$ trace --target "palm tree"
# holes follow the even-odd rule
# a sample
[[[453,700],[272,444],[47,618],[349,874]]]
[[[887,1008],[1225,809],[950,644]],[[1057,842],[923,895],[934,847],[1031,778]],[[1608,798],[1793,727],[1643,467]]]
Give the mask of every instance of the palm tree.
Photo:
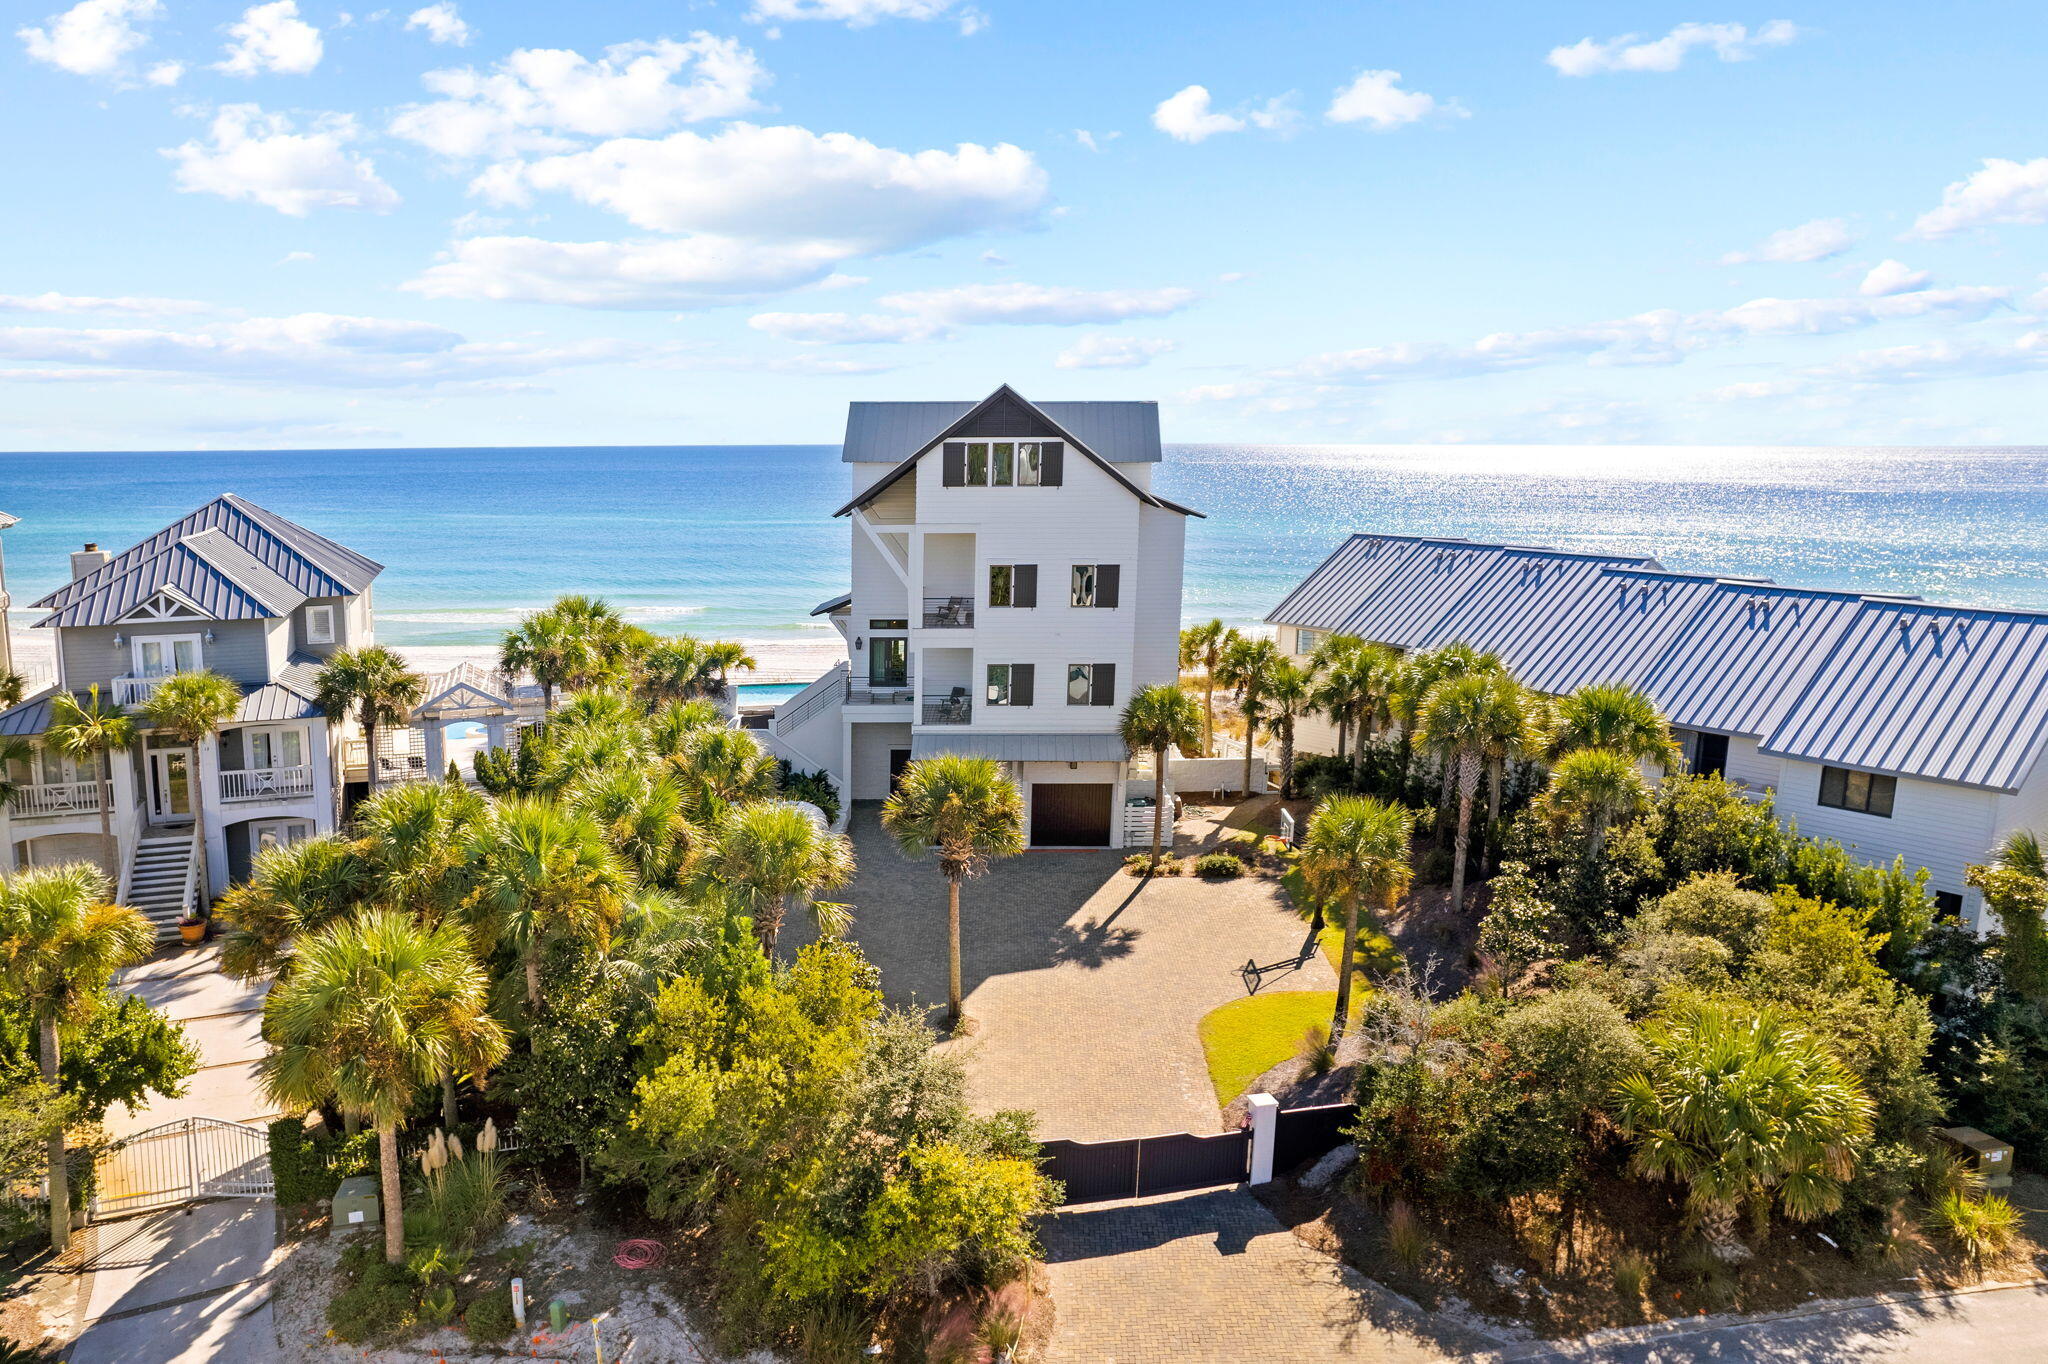
[[[1349,1016],[1352,978],[1356,968],[1359,910],[1362,899],[1389,908],[1407,888],[1413,875],[1410,859],[1413,817],[1404,806],[1367,796],[1337,796],[1325,801],[1312,815],[1303,839],[1298,865],[1312,894],[1319,903],[1339,902],[1344,906],[1345,924],[1336,1003],[1330,1033],[1333,1042],[1343,1035]]]
[[[28,780],[17,780],[13,775],[17,765],[28,769],[33,760],[33,749],[26,740],[15,737],[0,738],[0,811],[10,807],[17,797],[21,788],[34,780],[32,768]]]
[[[2048,881],[2048,855],[2038,834],[2029,830],[2020,829],[2009,833],[1995,851],[1994,857],[1998,866],[2038,881]]]
[[[1203,680],[1203,708],[1202,755],[1214,755],[1214,693],[1225,658],[1242,638],[1234,628],[1225,626],[1219,618],[1183,629],[1180,637],[1179,664],[1183,671],[1200,670]]]
[[[577,675],[584,643],[567,622],[547,610],[528,614],[502,640],[499,651],[499,670],[510,678],[529,673],[543,689],[544,712],[552,712],[556,693]]]
[[[368,793],[374,795],[378,788],[377,735],[383,725],[404,725],[423,698],[426,681],[393,651],[380,645],[337,651],[321,669],[316,678],[316,700],[331,723],[354,717],[364,733]]]
[[[195,767],[200,745],[237,714],[242,695],[240,687],[231,680],[211,671],[181,672],[164,679],[142,705],[141,712],[145,725],[194,750]],[[205,799],[199,796],[190,801],[194,824],[194,836],[199,872],[197,881],[202,904],[211,893],[204,820]]]
[[[1325,715],[1337,728],[1337,758],[1343,762],[1350,750],[1354,724],[1359,728],[1361,743],[1368,646],[1351,636],[1333,636],[1316,650],[1312,666],[1316,681],[1310,708]]]
[[[1258,722],[1262,717],[1263,696],[1273,668],[1282,661],[1276,645],[1270,638],[1240,638],[1223,657],[1219,679],[1235,690],[1238,707],[1246,723],[1244,770],[1245,795],[1248,800],[1255,794],[1251,788],[1251,774]]]
[[[20,704],[26,692],[27,682],[25,676],[19,672],[0,670],[0,711]]]
[[[659,639],[641,659],[638,689],[645,699],[656,705],[703,698],[710,689],[712,666],[702,642],[688,636]]]
[[[624,682],[630,677],[634,655],[652,642],[653,637],[627,624],[615,609],[601,598],[574,594],[558,597],[546,612],[561,622],[577,644],[565,685],[575,690]]]
[[[681,752],[667,761],[681,785],[687,811],[699,822],[716,824],[732,806],[772,796],[776,790],[776,761],[743,730],[719,728],[694,730],[684,741]]]
[[[759,663],[744,644],[736,641],[713,641],[705,647],[705,654],[712,671],[714,690],[712,694],[716,699],[725,700],[730,694],[728,672],[733,669],[755,669]]]
[[[1666,721],[1648,695],[1627,683],[1600,683],[1583,686],[1558,701],[1549,749],[1558,758],[1578,750],[1597,748],[1616,752],[1630,759],[1656,761],[1668,769],[1677,767],[1682,755]]]
[[[609,845],[643,885],[677,890],[699,852],[703,835],[686,817],[682,787],[670,772],[642,766],[605,769],[593,773],[569,788],[566,798],[570,807],[594,819]]]
[[[1153,754],[1155,797],[1151,859],[1156,864],[1161,854],[1167,811],[1166,778],[1171,750],[1195,745],[1201,734],[1201,717],[1192,698],[1177,684],[1155,684],[1140,689],[1132,695],[1121,717],[1118,733],[1132,752],[1145,751]]]
[[[883,808],[881,821],[906,857],[917,861],[936,852],[939,870],[948,887],[948,1023],[956,1031],[963,1021],[960,910],[960,883],[984,870],[990,860],[1016,855],[1024,848],[1022,795],[992,759],[959,755],[944,755],[911,762]]]
[[[25,870],[0,880],[0,960],[10,992],[23,1002],[38,1034],[42,1080],[53,1089],[58,1085],[61,1060],[60,1025],[91,1012],[116,971],[148,956],[154,945],[154,928],[134,909],[109,903],[113,891],[107,874],[88,863],[75,863]],[[61,1253],[67,1245],[70,1228],[70,1200],[64,1134],[60,1127],[49,1138],[47,1171],[52,1249]]]
[[[460,930],[452,924],[425,925],[394,912],[370,912],[312,934],[299,948],[296,970],[266,1000],[264,1032],[275,1048],[257,1064],[265,1089],[279,1105],[309,1107],[331,1100],[342,1112],[368,1118],[377,1132],[387,1260],[395,1264],[404,1256],[404,1222],[397,1133],[417,1091],[451,1068],[482,1074],[506,1055],[506,1033],[488,1009],[488,980]]]
[[[121,706],[102,700],[99,686],[93,683],[83,704],[71,692],[59,691],[52,697],[49,723],[44,734],[45,742],[75,761],[91,760],[96,773],[97,794],[105,854],[104,866],[111,870],[118,863],[118,843],[112,829],[111,753],[132,750],[138,734],[133,720]]]
[[[1648,789],[1634,761],[1618,752],[1598,747],[1571,752],[1553,766],[1549,787],[1551,798],[1560,808],[1580,814],[1588,834],[1587,857],[1589,866],[1598,866],[1609,830],[1615,819],[1626,818],[1642,808],[1648,799]]]
[[[1521,688],[1503,673],[1473,672],[1441,681],[1426,695],[1418,714],[1417,739],[1440,753],[1448,769],[1456,775],[1457,819],[1452,866],[1451,903],[1454,914],[1462,911],[1469,850],[1471,815],[1482,769],[1497,754],[1520,751],[1531,742]]]
[[[664,758],[672,758],[682,753],[690,735],[700,730],[726,728],[726,717],[711,703],[700,698],[686,701],[671,701],[660,704],[645,724],[648,742],[653,753]]]
[[[1872,1107],[1861,1086],[1823,1042],[1789,1025],[1769,1008],[1693,1002],[1645,1028],[1646,1067],[1620,1085],[1618,1119],[1636,1144],[1632,1162],[1638,1174],[1681,1180],[1688,1186],[1688,1211],[1716,1252],[1729,1260],[1747,1256],[1734,1231],[1739,1210],[1750,1208],[1761,1231],[1773,1202],[1795,1220],[1810,1220],[1838,1209],[1858,1152],[1872,1132]]]
[[[1276,659],[1266,679],[1265,698],[1269,716],[1269,728],[1280,741],[1280,797],[1284,801],[1293,799],[1292,780],[1295,758],[1295,728],[1297,720],[1314,709],[1316,697],[1315,677],[1311,671],[1284,658]]]
[[[523,962],[528,1008],[537,1010],[541,1002],[540,961],[546,942],[559,935],[580,938],[602,948],[618,921],[630,881],[593,819],[543,799],[518,798],[501,801],[473,835],[468,859],[478,880],[470,901],[488,935],[511,944]]]
[[[294,945],[313,932],[354,913],[370,894],[371,876],[364,854],[353,841],[332,834],[272,848],[257,858],[249,879],[228,889],[216,906],[217,915],[228,927],[219,957],[222,971],[243,982],[289,973]]]
[[[740,807],[727,819],[707,857],[712,876],[725,887],[735,906],[750,915],[763,952],[772,959],[782,923],[790,910],[800,904],[808,908],[821,935],[842,933],[850,921],[846,906],[816,901],[817,893],[847,884],[855,872],[854,853],[849,839],[831,834],[806,812],[789,803],[759,801]]]

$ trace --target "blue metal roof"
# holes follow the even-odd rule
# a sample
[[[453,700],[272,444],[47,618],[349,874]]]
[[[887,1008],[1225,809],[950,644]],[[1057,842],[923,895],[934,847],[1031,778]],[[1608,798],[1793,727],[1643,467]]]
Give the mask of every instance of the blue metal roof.
[[[1497,653],[1525,684],[1556,695],[1593,682],[1622,681],[1640,686],[1679,727],[1755,737],[1768,754],[2008,791],[2018,788],[2048,741],[2048,614],[1942,607],[1909,598],[1788,587],[1766,581],[1668,572],[1649,559],[1419,537],[1352,536],[1267,617],[1272,622],[1345,633],[1407,649],[1430,649],[1454,641]]]
[[[319,671],[323,665],[321,660],[305,655],[294,655],[271,683],[243,695],[234,718],[236,723],[276,722],[318,717],[323,714],[317,700]]]
[[[51,704],[59,689],[51,686],[0,713],[0,738],[25,738],[43,734],[51,721]]]
[[[850,402],[842,458],[846,462],[896,463],[922,450],[945,429],[975,408],[980,401]],[[1113,463],[1157,462],[1162,459],[1158,405],[1152,401],[1074,401],[1031,404],[1100,456]]]

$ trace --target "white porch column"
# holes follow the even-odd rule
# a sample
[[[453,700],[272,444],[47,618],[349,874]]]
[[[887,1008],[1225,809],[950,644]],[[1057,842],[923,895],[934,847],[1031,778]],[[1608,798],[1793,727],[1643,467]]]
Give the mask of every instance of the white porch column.
[[[333,787],[335,766],[333,746],[337,740],[328,723],[324,719],[312,721],[309,727],[308,757],[315,753],[323,755],[324,760],[312,762],[313,774],[312,798],[315,812],[313,820],[316,834],[332,832],[335,827],[336,804]]]
[[[1271,1182],[1273,1175],[1279,1111],[1278,1101],[1270,1093],[1253,1094],[1248,1101],[1251,1137],[1251,1149],[1249,1183],[1255,1185]]]
[[[210,900],[225,891],[229,872],[225,835],[227,814],[220,800],[220,773],[219,736],[212,733],[201,740],[196,753],[199,788],[197,798],[204,813],[207,873],[206,898]]]
[[[430,779],[439,780],[445,777],[447,762],[445,754],[445,725],[440,719],[431,719],[426,722],[425,739],[425,763]]]
[[[486,730],[488,748],[493,751],[503,750],[507,745],[507,729],[508,717],[502,714],[486,717],[484,722]]]

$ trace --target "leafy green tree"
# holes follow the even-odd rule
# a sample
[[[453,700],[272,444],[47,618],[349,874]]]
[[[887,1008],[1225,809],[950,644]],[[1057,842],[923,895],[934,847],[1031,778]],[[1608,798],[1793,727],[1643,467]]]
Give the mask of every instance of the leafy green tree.
[[[316,700],[331,723],[353,718],[363,730],[366,756],[367,791],[375,795],[379,784],[377,737],[381,727],[406,724],[424,696],[425,678],[410,667],[398,653],[379,645],[338,651],[329,658],[316,677]]]
[[[118,865],[119,845],[112,828],[111,754],[132,750],[138,736],[134,722],[123,707],[102,699],[98,684],[91,685],[83,703],[71,692],[59,690],[51,697],[49,721],[43,741],[73,760],[90,762],[96,773],[98,803],[104,849],[102,866],[112,871]]]
[[[468,859],[476,877],[470,903],[482,932],[490,939],[509,944],[523,964],[527,1009],[538,1013],[542,1002],[540,967],[543,950],[552,938],[587,941],[602,951],[619,920],[631,880],[592,819],[547,801],[515,797],[499,802],[472,836]]]
[[[1138,689],[1127,704],[1120,719],[1119,732],[1125,746],[1134,752],[1149,752],[1153,758],[1155,808],[1151,854],[1152,862],[1158,862],[1168,823],[1168,802],[1166,780],[1172,751],[1194,746],[1200,739],[1202,718],[1190,696],[1176,684],[1158,684]]]
[[[0,968],[4,968],[4,990],[21,1002],[37,1030],[43,1083],[59,1087],[62,1056],[60,1029],[98,1006],[115,971],[147,957],[154,946],[154,929],[136,910],[110,903],[111,887],[106,875],[96,867],[78,863],[25,870],[0,880]],[[59,1130],[47,1139],[51,1247],[60,1254],[69,1242],[70,1208],[63,1132]]]
[[[961,884],[986,870],[989,861],[1018,854],[1024,847],[1022,795],[994,760],[957,755],[943,755],[910,763],[882,811],[882,823],[906,857],[916,861],[934,855],[948,891],[948,1025],[957,1030],[963,1021],[960,910]]]
[[[1775,1010],[1694,1002],[1653,1021],[1643,1032],[1648,1062],[1619,1087],[1619,1120],[1634,1144],[1633,1167],[1644,1176],[1675,1179],[1687,1185],[1687,1211],[1717,1253],[1732,1260],[1748,1253],[1734,1234],[1738,1216],[1746,1210],[1760,1235],[1774,1206],[1796,1220],[1811,1220],[1838,1208],[1859,1151],[1871,1135],[1871,1103],[1825,1042],[1786,1024]]]
[[[295,971],[272,991],[265,1004],[265,1033],[275,1048],[257,1063],[262,1082],[275,1103],[305,1108],[325,1102],[370,1121],[378,1137],[387,1262],[398,1263],[404,1256],[404,1225],[398,1133],[416,1093],[451,1067],[482,1074],[501,1060],[509,1049],[505,1033],[488,1009],[488,980],[455,924],[424,925],[397,913],[375,911],[313,933],[299,949]]]
[[[1180,633],[1179,665],[1182,671],[1200,671],[1203,681],[1203,719],[1201,751],[1204,756],[1214,755],[1214,690],[1223,677],[1224,662],[1241,638],[1235,629],[1227,626],[1218,618],[1184,629]]]
[[[199,1065],[199,1054],[181,1027],[139,997],[110,988],[80,1000],[75,1014],[60,1026],[61,1051],[57,1089],[75,1123],[99,1124],[115,1103],[139,1109],[152,1093],[171,1098],[181,1097]],[[38,1028],[21,1000],[0,993],[0,1091],[19,1083],[40,1084]]]
[[[177,673],[163,680],[143,703],[140,711],[145,724],[194,751],[236,715],[243,693],[234,681],[210,671]],[[211,885],[204,818],[205,798],[190,801],[194,825],[195,849],[199,866],[198,882],[202,904],[209,896]]]
[[[1297,865],[1316,898],[1343,905],[1345,919],[1343,960],[1330,1034],[1333,1042],[1341,1038],[1347,1025],[1358,944],[1358,925],[1361,900],[1389,908],[1409,886],[1413,873],[1410,859],[1413,817],[1404,807],[1365,796],[1338,796],[1325,801],[1313,814],[1302,842]]]
[[[838,888],[852,879],[856,867],[851,840],[829,833],[808,813],[786,802],[756,802],[736,809],[721,827],[707,858],[710,873],[725,889],[734,906],[750,916],[763,952],[772,958],[783,921],[793,908],[806,908],[820,934],[837,935],[851,922],[847,906],[817,900],[819,892]]]

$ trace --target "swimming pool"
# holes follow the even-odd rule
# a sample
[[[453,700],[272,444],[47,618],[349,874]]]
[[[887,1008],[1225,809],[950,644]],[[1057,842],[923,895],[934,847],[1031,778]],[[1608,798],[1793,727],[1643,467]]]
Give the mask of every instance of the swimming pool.
[[[742,706],[753,705],[777,705],[795,696],[808,684],[800,683],[778,683],[774,684],[742,684],[737,687],[738,701]]]

